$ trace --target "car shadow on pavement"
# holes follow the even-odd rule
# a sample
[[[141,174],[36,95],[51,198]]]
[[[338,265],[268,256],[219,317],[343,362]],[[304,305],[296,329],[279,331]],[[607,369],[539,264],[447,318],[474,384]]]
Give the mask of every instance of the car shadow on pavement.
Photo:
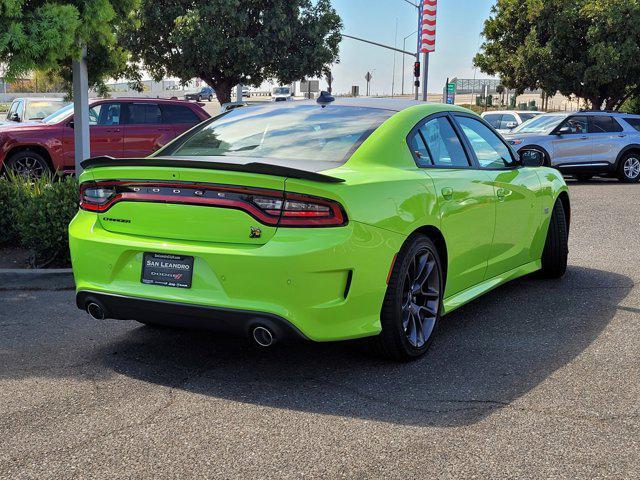
[[[97,357],[109,370],[144,381],[212,397],[288,410],[357,418],[408,425],[462,426],[474,423],[519,398],[584,351],[614,317],[619,304],[633,287],[631,278],[604,271],[573,267],[561,281],[548,281],[531,277],[515,281],[494,291],[444,318],[432,347],[425,357],[412,363],[390,363],[367,354],[359,342],[283,345],[261,350],[248,346],[245,340],[221,337],[208,333],[141,327],[122,335],[97,353]]]

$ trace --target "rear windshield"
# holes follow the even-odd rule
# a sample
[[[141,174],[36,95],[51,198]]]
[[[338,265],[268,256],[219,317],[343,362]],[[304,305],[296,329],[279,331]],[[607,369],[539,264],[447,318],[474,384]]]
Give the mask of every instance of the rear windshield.
[[[386,110],[358,107],[330,105],[324,108],[318,105],[295,105],[289,106],[257,106],[231,110],[207,124],[193,134],[170,145],[158,155],[164,156],[195,157],[223,156],[286,160],[339,162],[344,163],[370,133],[395,112]]]

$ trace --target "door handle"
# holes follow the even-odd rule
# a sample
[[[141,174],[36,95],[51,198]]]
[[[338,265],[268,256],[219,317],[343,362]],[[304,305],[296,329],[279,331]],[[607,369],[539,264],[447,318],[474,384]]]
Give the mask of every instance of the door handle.
[[[442,195],[446,200],[450,200],[452,198],[453,194],[453,189],[450,187],[443,187],[441,191]]]
[[[584,140],[587,140],[588,138],[589,137],[585,135],[580,137],[580,138]]]
[[[618,137],[621,138],[626,138],[626,134],[619,134]]]

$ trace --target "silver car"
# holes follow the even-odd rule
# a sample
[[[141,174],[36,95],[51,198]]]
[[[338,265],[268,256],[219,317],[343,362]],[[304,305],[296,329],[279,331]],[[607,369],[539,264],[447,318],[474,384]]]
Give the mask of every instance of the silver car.
[[[544,154],[546,165],[555,167],[565,174],[572,176],[581,181],[586,181],[595,176],[618,177],[621,181],[631,183],[640,181],[640,115],[632,115],[616,112],[594,111],[582,111],[567,113],[551,113],[538,116],[516,128],[510,133],[503,136],[516,149],[538,150]]]

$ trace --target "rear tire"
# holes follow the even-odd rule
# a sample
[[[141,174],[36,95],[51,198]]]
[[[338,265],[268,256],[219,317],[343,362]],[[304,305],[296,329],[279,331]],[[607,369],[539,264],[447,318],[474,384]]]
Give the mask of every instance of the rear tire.
[[[618,177],[621,182],[628,183],[637,183],[640,179],[640,155],[633,152],[630,152],[623,156],[619,163],[618,172]]]
[[[40,178],[46,175],[50,176],[52,172],[46,159],[41,155],[35,152],[28,150],[23,150],[11,156],[6,162],[6,170],[11,172],[14,174],[33,179]]]
[[[200,95],[198,95],[197,98],[197,102],[201,102],[202,99]]]
[[[424,355],[430,346],[439,321],[444,287],[441,261],[436,247],[429,238],[420,235],[415,237],[403,246],[396,259],[388,284],[387,290],[381,312],[381,321],[382,331],[374,340],[374,345],[379,354],[387,358],[399,361],[412,361]]]
[[[560,278],[565,274],[567,266],[568,250],[568,227],[566,219],[566,214],[562,203],[559,198],[555,204],[553,210],[542,258],[542,264],[541,275],[545,278]]]

